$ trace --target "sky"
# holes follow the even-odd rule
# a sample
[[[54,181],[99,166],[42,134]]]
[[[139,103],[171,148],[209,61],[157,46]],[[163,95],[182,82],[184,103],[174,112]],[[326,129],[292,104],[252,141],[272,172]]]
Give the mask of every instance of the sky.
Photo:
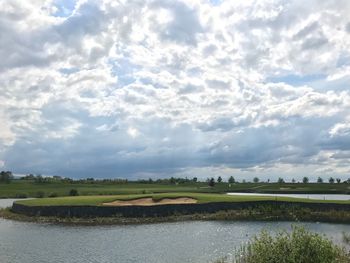
[[[350,0],[290,0],[234,0],[76,0],[3,0],[0,6],[0,170],[10,170],[17,174],[35,173],[66,176],[74,178],[137,178],[196,177],[201,179],[221,175],[224,179],[232,175],[240,180],[256,177],[274,180],[281,176],[287,180],[307,176],[311,179],[334,177],[346,179],[350,174]]]

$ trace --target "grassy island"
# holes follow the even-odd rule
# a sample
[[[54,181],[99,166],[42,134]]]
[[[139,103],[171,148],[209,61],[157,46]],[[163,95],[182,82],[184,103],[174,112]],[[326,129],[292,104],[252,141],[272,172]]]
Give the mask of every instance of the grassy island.
[[[247,196],[206,193],[179,193],[140,194],[96,196],[77,196],[21,200],[14,203],[12,210],[2,210],[0,216],[7,218],[29,221],[83,224],[111,224],[144,223],[187,220],[263,220],[314,221],[350,223],[350,201],[338,201],[305,199],[285,197],[253,196]]]

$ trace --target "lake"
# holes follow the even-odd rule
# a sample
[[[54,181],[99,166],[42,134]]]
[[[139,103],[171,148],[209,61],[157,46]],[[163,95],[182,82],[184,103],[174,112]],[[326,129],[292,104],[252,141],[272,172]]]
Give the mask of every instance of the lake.
[[[279,194],[259,193],[241,193],[235,192],[233,193],[226,193],[229,195],[238,195],[243,196],[241,195],[250,196],[265,196],[284,197],[303,198],[318,200],[350,200],[350,195],[342,194]]]
[[[108,263],[112,262],[125,263],[182,263],[186,262],[199,263],[211,262],[219,257],[227,255],[236,247],[264,229],[274,230],[281,229],[290,229],[291,222],[256,222],[196,221],[138,225],[116,226],[69,226],[18,222],[9,220],[0,219],[0,263],[7,263],[67,263]],[[311,230],[323,233],[331,238],[336,242],[341,242],[343,231],[350,233],[350,225],[318,223],[304,223],[305,227]],[[0,200],[0,206],[10,205],[13,199]]]

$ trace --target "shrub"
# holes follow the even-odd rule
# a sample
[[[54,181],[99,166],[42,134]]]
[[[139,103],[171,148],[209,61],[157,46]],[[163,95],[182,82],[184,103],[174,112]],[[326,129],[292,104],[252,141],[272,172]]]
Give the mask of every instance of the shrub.
[[[15,196],[15,198],[26,198],[29,196],[25,193],[16,193]]]
[[[58,196],[59,195],[55,192],[53,192],[49,194],[48,197],[53,198]]]
[[[249,242],[241,247],[235,254],[235,259],[231,262],[238,263],[318,263],[344,263],[349,262],[350,258],[343,248],[341,248],[325,237],[316,233],[312,233],[301,227],[293,227],[292,232],[281,231],[274,235],[264,231],[258,236],[254,238]],[[227,262],[224,258],[216,262]]]
[[[42,191],[38,191],[37,193],[36,191],[35,197],[39,198],[43,198],[45,195],[46,194]]]
[[[69,195],[72,196],[78,196],[79,194],[77,190],[76,189],[72,189],[69,191]]]

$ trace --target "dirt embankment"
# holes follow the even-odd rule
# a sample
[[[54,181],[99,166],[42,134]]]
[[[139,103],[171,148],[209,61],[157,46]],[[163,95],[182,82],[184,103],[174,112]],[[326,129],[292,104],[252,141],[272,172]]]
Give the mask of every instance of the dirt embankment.
[[[151,198],[143,198],[131,200],[117,200],[112,202],[104,203],[102,204],[105,206],[152,206],[157,205],[178,204],[192,204],[197,203],[196,199],[185,197],[181,197],[183,198],[173,198],[175,199],[170,198],[166,198],[159,200],[154,200]]]

